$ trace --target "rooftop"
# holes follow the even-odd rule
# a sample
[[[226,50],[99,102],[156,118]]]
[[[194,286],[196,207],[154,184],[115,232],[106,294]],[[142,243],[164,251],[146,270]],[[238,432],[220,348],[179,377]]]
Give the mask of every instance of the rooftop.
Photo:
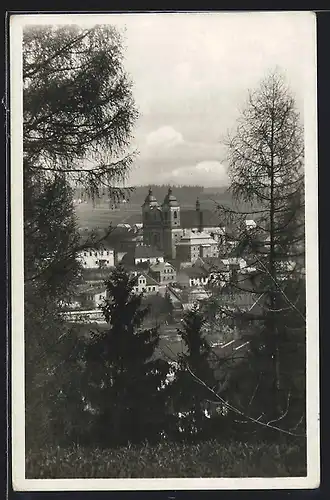
[[[78,295],[93,294],[102,293],[106,291],[106,287],[103,283],[103,285],[100,284],[94,285],[87,283],[85,283],[78,286],[76,294]]]
[[[211,235],[205,232],[201,232],[195,233],[191,231],[187,230],[186,233],[183,234],[182,238],[178,241],[177,245],[186,245],[195,244],[204,245],[217,244],[217,243],[211,236]]]
[[[140,271],[137,275],[137,277],[143,276],[146,280],[146,285],[153,286],[157,285],[158,287],[159,285],[159,283],[154,279],[147,274],[142,272],[140,274]]]
[[[112,270],[108,268],[104,268],[102,269],[83,269],[82,272],[83,279],[87,281],[103,281],[107,279],[110,275],[112,271]]]
[[[218,257],[205,257],[203,258],[199,257],[198,262],[200,262],[200,265],[203,266],[209,271],[213,270],[214,271],[223,271],[227,270],[227,266],[223,263],[223,259],[222,259]]]
[[[207,271],[204,269],[198,266],[190,266],[188,267],[182,268],[178,274],[178,279],[180,279],[180,275],[185,275],[189,277],[189,278],[200,277],[207,277],[208,275]]]
[[[142,258],[159,257],[163,257],[163,253],[158,249],[152,246],[142,245],[140,245],[135,247],[134,257],[137,258]]]
[[[159,262],[150,266],[150,269],[155,272],[159,271],[163,271],[165,269],[170,268],[174,269],[172,265],[170,263],[166,262]]]

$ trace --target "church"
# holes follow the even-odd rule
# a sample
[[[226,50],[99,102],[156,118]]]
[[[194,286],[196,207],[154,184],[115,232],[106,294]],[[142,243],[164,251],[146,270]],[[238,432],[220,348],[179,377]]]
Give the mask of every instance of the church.
[[[167,259],[175,260],[179,258],[178,249],[183,257],[183,252],[187,253],[185,247],[189,247],[189,255],[194,255],[214,256],[218,245],[219,239],[223,233],[224,229],[220,227],[218,215],[210,210],[202,210],[200,202],[197,198],[196,202],[195,209],[182,209],[170,186],[162,203],[160,205],[150,189],[142,206],[143,236],[143,245],[151,245],[162,251]]]

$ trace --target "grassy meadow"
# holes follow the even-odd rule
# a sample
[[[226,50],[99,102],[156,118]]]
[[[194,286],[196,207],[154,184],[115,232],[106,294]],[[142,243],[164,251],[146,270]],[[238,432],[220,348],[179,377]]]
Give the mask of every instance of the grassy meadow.
[[[277,444],[234,442],[223,444],[213,440],[197,444],[163,443],[156,445],[131,446],[114,449],[89,449],[81,447],[76,447],[65,449],[50,447],[40,451],[27,453],[26,468],[26,475],[27,479],[38,478],[156,478],[201,477],[301,477],[306,475],[306,463],[304,446],[297,444]]]
[[[132,204],[122,205],[117,209],[110,209],[108,205],[104,204],[94,207],[93,207],[91,203],[83,203],[75,206],[78,225],[83,228],[87,227],[90,229],[98,228],[105,229],[111,224],[114,226],[123,223],[128,223],[133,225],[142,221],[141,206]]]

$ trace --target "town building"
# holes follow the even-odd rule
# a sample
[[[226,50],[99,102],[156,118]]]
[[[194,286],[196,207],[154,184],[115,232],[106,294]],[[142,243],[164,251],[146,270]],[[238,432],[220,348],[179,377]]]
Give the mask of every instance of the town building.
[[[138,245],[133,248],[132,254],[127,254],[130,261],[135,265],[142,263],[155,264],[160,262],[164,262],[164,257],[162,252],[157,248],[153,246],[149,245]]]
[[[177,283],[184,288],[190,287],[194,287],[207,286],[209,278],[209,274],[206,270],[201,267],[197,266],[191,266],[185,267],[180,269],[180,270],[177,274]]]
[[[167,287],[167,293],[176,311],[183,311],[190,310],[195,307],[198,307],[201,301],[203,301],[208,298],[209,298],[210,294],[202,287],[196,287],[192,289],[180,289],[171,285]]]
[[[208,257],[214,257],[218,256],[219,252],[218,247],[218,243],[211,236],[211,235],[205,232],[198,232],[196,233],[190,230],[183,230],[183,234],[180,240],[176,244],[176,260],[179,262],[192,262],[196,261],[199,257],[203,258]]]
[[[149,272],[152,277],[161,285],[172,283],[176,281],[176,271],[175,269],[170,263],[166,262],[157,262],[157,263],[150,266]]]
[[[88,269],[109,268],[114,267],[115,263],[114,254],[114,249],[107,247],[101,248],[88,248],[83,250],[78,253],[77,258],[81,264],[84,269]]]
[[[159,283],[154,279],[152,277],[145,273],[137,272],[133,272],[137,279],[136,287],[135,285],[134,290],[137,293],[155,294],[159,292]]]

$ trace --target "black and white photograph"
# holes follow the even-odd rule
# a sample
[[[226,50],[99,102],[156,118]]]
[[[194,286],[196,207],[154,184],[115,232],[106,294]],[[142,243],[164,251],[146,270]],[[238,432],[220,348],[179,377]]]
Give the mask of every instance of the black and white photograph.
[[[318,261],[316,71],[316,18],[312,12],[211,12],[84,14],[14,14],[10,21],[11,163],[11,244],[12,478],[14,490],[106,490],[281,489],[317,488],[319,484]]]

